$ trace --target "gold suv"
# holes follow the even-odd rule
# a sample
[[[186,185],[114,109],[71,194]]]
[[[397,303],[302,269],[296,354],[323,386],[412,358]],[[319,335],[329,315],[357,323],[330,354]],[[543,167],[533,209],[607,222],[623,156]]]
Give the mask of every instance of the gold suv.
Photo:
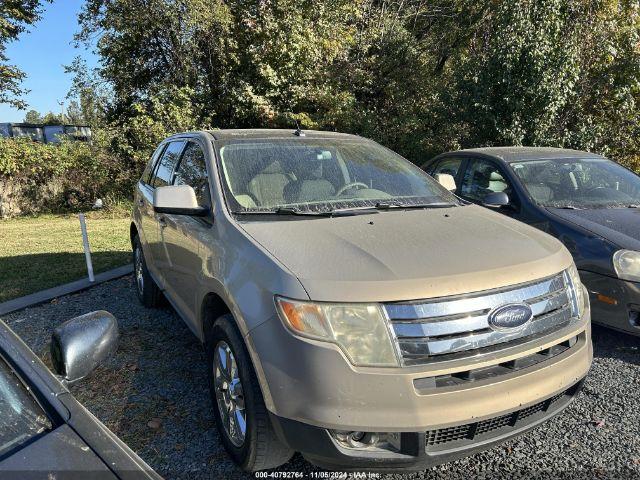
[[[372,141],[356,136],[327,132],[280,130],[220,130],[179,134],[166,139],[157,148],[136,188],[131,235],[134,252],[137,294],[145,305],[154,306],[162,292],[206,348],[213,411],[224,448],[239,466],[250,471],[280,466],[297,450],[313,463],[330,469],[422,469],[487,447],[523,432],[561,411],[577,393],[592,361],[589,303],[570,254],[558,240],[529,226],[460,199],[405,159]]]

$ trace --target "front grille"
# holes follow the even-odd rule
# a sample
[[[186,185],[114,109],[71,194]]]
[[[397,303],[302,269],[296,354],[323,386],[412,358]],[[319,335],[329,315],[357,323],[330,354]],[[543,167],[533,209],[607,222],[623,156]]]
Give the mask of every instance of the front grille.
[[[541,402],[512,413],[474,423],[427,431],[426,435],[426,451],[435,451],[447,449],[497,436],[511,429],[515,429],[524,424],[535,415],[542,415],[558,402],[566,396],[574,396],[580,385],[575,385],[569,389]]]
[[[453,373],[413,379],[414,386],[419,394],[423,393],[430,393],[433,388],[452,387],[462,387],[484,380],[491,378],[495,378],[528,368],[551,359],[559,355],[564,353],[580,341],[585,340],[584,332],[578,335],[557,343],[543,350],[515,359],[480,368],[474,368]]]
[[[486,291],[477,294],[400,303],[388,303],[383,306],[393,327],[404,366],[417,365],[473,355],[518,343],[524,340],[546,335],[569,325],[573,318],[573,291],[567,275],[562,273],[543,280],[505,289]],[[506,330],[494,330],[489,323],[489,314],[498,307],[513,303],[526,303],[532,308],[533,318],[521,328]]]

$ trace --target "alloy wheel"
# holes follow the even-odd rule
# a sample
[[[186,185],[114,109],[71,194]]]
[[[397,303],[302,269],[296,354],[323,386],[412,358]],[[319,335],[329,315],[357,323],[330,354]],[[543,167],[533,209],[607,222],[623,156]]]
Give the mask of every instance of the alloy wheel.
[[[214,352],[213,376],[215,393],[219,413],[227,435],[234,446],[239,447],[244,443],[247,425],[243,388],[239,375],[237,362],[231,349],[226,342],[220,341],[216,346]]]
[[[135,248],[134,263],[136,282],[137,287],[140,295],[143,295],[144,289],[143,263],[143,257],[142,252],[139,246]]]

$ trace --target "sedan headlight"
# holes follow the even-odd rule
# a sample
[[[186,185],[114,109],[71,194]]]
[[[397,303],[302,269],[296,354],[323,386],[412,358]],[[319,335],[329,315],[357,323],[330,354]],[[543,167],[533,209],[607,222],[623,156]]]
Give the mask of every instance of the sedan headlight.
[[[617,250],[613,256],[613,264],[618,278],[636,282],[640,281],[640,252],[631,250]]]
[[[581,317],[583,316],[587,299],[585,297],[584,290],[579,275],[578,271],[574,263],[572,263],[571,267],[566,270],[566,276],[568,277],[570,294],[572,303],[572,312],[574,317]]]
[[[296,334],[301,336],[334,343],[338,345],[353,364],[363,366],[399,366],[398,360],[387,321],[380,305],[370,304],[348,304],[316,303],[293,300],[280,297],[275,297],[278,311],[285,325]]]

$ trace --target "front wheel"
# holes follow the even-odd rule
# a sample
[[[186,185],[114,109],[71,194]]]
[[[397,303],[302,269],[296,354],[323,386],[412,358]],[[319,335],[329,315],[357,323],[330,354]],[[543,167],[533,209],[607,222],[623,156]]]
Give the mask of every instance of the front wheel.
[[[145,307],[154,308],[159,305],[161,296],[161,291],[153,279],[148,271],[141,243],[137,235],[133,242],[133,253],[134,271],[136,292],[140,301]]]
[[[206,346],[210,389],[217,429],[225,449],[239,467],[246,471],[255,471],[274,468],[286,463],[294,453],[278,439],[272,426],[254,370],[242,339],[231,315],[223,315],[215,323],[208,335]]]

